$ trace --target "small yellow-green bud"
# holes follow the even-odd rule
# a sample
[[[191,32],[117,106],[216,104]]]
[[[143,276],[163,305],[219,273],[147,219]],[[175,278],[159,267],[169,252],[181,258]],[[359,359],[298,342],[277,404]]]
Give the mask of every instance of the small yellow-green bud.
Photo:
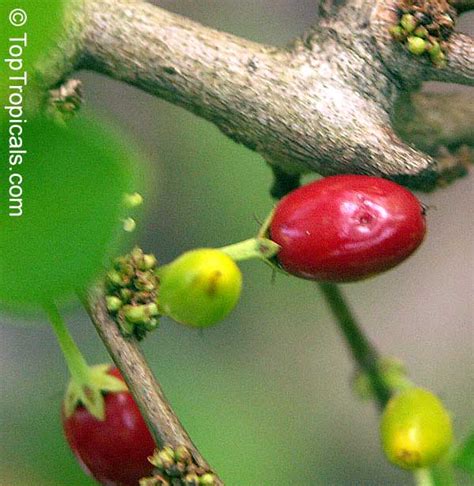
[[[401,19],[400,21],[400,25],[409,33],[413,32],[415,29],[417,25],[417,21],[415,17],[413,15],[409,14],[404,14]]]
[[[108,311],[112,313],[114,313],[118,311],[122,306],[122,300],[115,296],[106,296],[106,306]]]
[[[413,36],[409,36],[407,39],[407,45],[409,52],[417,56],[418,56],[422,55],[425,51],[427,47],[427,42],[419,37]]]
[[[185,486],[199,486],[200,484],[199,476],[198,475],[194,473],[190,473],[185,476],[184,481]]]
[[[131,219],[130,217],[123,220],[123,230],[126,232],[131,232],[135,231],[136,227],[136,222],[132,217]]]
[[[124,203],[124,204],[127,208],[132,209],[141,206],[143,203],[143,199],[142,195],[137,192],[136,192],[132,194],[125,194],[123,199]]]
[[[178,446],[175,451],[175,457],[177,461],[188,463],[191,462],[192,458],[191,454],[188,449],[184,446]]]
[[[431,57],[435,57],[437,56],[442,52],[440,44],[436,41],[432,41],[428,46],[427,51],[430,55]]]
[[[144,271],[153,269],[157,264],[157,260],[155,256],[151,254],[145,254],[143,257],[143,267],[140,269]]]
[[[438,55],[434,56],[431,57],[433,64],[435,64],[435,66],[440,68],[445,67],[447,63],[446,56],[443,52],[440,52]]]
[[[214,486],[215,482],[215,477],[214,475],[210,473],[207,473],[205,474],[199,478],[199,482],[200,486]]]
[[[416,28],[413,34],[418,37],[425,39],[428,37],[429,33],[425,26],[420,26]]]
[[[158,309],[156,303],[152,303],[148,304],[135,306],[127,305],[123,307],[124,316],[128,322],[135,324],[145,324],[149,323],[151,317],[158,316]]]
[[[126,285],[126,283],[123,279],[121,274],[115,270],[111,270],[111,271],[107,273],[107,279],[108,283],[114,286],[119,287]]]
[[[161,462],[163,470],[170,469],[173,467],[174,463],[174,453],[173,449],[170,448],[172,447],[165,447],[159,452],[158,453],[158,457]]]
[[[392,26],[389,31],[392,36],[395,40],[400,41],[404,40],[407,36],[407,32],[401,26],[397,25],[396,26]]]

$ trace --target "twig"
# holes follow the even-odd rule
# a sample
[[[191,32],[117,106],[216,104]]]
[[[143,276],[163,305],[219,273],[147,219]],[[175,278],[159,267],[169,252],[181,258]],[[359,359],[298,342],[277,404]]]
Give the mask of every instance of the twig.
[[[387,11],[387,1],[352,0],[305,33],[289,49],[280,49],[259,44],[203,26],[186,18],[139,0],[77,0],[79,5],[73,13],[69,28],[79,40],[80,57],[76,56],[78,69],[91,69],[127,83],[181,106],[214,123],[230,138],[249,147],[286,172],[294,174],[314,171],[326,175],[341,173],[367,173],[389,178],[417,189],[433,189],[442,172],[436,160],[404,144],[392,131],[390,117],[396,97],[402,89],[417,85],[428,73],[417,59],[409,58],[393,46],[393,40],[388,33],[391,19],[381,21],[378,17]],[[58,83],[65,54],[53,60],[43,70],[45,80]],[[456,61],[451,54],[449,67],[456,70]],[[460,78],[470,77],[468,65]],[[62,70],[71,69],[67,63]]]
[[[340,289],[337,285],[330,283],[320,283],[318,285],[335,317],[340,329],[344,336],[348,346],[360,370],[366,373],[374,391],[379,408],[383,409],[390,397],[391,393],[384,380],[379,368],[379,356],[376,350],[364,334],[355,318]]]
[[[159,447],[169,445],[175,448],[179,446],[185,446],[192,455],[196,464],[207,470],[212,469],[200,453],[194,444],[172,409],[163,392],[160,385],[150,369],[135,339],[125,339],[121,334],[115,322],[110,318],[105,305],[101,289],[95,289],[89,293],[86,308],[98,333],[114,362],[119,368]],[[216,476],[215,485],[220,486],[224,483]]]

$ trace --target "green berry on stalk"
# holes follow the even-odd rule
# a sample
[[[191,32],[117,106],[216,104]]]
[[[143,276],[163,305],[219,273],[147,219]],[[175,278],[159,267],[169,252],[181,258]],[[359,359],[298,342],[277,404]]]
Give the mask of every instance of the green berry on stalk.
[[[242,285],[242,276],[240,270],[233,259],[220,250],[212,249],[198,249],[185,253],[169,264],[159,269],[158,274],[160,281],[158,297],[158,305],[161,313],[169,316],[178,322],[196,327],[205,327],[213,325],[225,318],[234,308],[240,297]]]
[[[401,392],[390,399],[383,413],[381,421],[381,435],[384,452],[390,461],[401,468],[410,470],[429,467],[439,462],[447,452],[453,441],[451,418],[439,399],[429,391],[413,387]]]
[[[419,37],[413,36],[409,36],[407,39],[407,45],[409,52],[413,54],[414,55],[419,56],[421,55],[426,51],[428,44],[427,42]]]

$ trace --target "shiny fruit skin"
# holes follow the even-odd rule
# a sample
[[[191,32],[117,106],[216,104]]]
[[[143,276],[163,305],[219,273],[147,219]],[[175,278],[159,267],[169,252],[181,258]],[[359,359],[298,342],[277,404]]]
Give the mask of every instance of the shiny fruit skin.
[[[100,421],[94,417],[82,406],[78,407],[70,418],[63,417],[63,428],[68,443],[84,471],[104,486],[138,486],[140,478],[150,475],[154,466],[146,459],[153,454],[155,447],[154,441],[130,392],[121,392],[105,394],[106,416],[104,421]],[[118,369],[111,367],[109,374],[123,379]]]
[[[438,462],[448,450],[453,440],[452,426],[450,416],[439,399],[432,393],[421,388],[410,388],[391,398],[383,413],[381,421],[381,433],[383,448],[388,459],[393,463],[404,469],[414,469],[428,467]]]
[[[231,258],[220,250],[204,248],[188,251],[166,266],[159,272],[160,282],[158,297],[158,305],[163,314],[168,315],[178,322],[196,327],[208,327],[224,319],[235,307],[240,297],[242,286],[242,277],[239,267]]]
[[[281,266],[290,273],[303,278],[320,281],[337,282],[347,282],[360,280],[390,269],[400,263],[416,250],[423,240],[426,230],[425,220],[421,204],[411,192],[395,183],[381,178],[361,175],[340,175],[320,179],[295,190],[282,199],[275,209],[269,229],[271,239],[282,246],[277,258]]]

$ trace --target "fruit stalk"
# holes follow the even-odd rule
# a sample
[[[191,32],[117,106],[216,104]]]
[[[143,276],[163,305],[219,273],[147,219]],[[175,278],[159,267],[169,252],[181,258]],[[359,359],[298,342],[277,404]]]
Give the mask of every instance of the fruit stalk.
[[[229,256],[235,261],[242,261],[254,258],[269,259],[277,254],[280,248],[278,244],[266,238],[260,237],[248,239],[231,245],[220,248],[220,250]]]
[[[361,370],[366,373],[370,381],[376,397],[379,408],[383,409],[391,396],[391,392],[384,380],[378,365],[380,361],[379,354],[362,331],[358,323],[345,299],[343,293],[337,285],[330,283],[319,283],[318,285],[326,300],[344,336],[354,358]]]
[[[56,305],[52,302],[44,306],[44,307],[65,359],[67,366],[72,377],[77,383],[84,384],[88,383],[90,375],[90,369],[85,359],[73,339],[67,328],[65,323],[58,310]]]
[[[414,472],[414,477],[416,486],[435,486],[435,483],[433,479],[431,471],[428,469],[421,469],[419,470]]]

